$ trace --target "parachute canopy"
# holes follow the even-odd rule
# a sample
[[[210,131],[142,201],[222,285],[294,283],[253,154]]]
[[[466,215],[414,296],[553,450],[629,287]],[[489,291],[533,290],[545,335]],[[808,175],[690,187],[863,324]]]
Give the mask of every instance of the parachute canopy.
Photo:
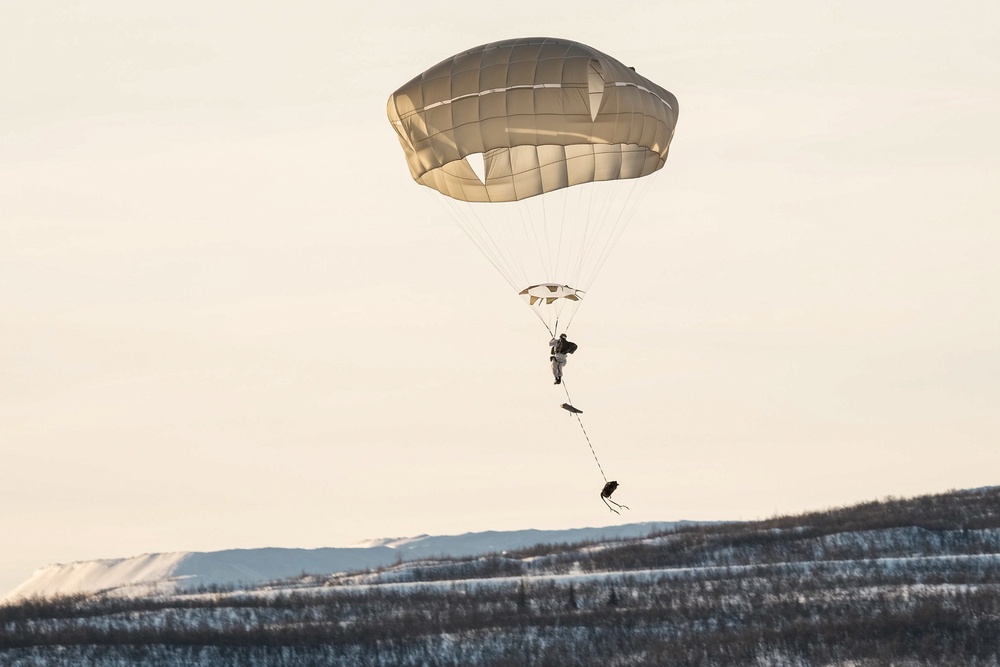
[[[548,38],[521,38],[482,45],[446,59],[399,88],[389,97],[387,113],[401,143],[412,179],[440,193],[451,216],[537,314],[552,334],[567,327],[577,306],[636,208],[636,185],[664,166],[677,119],[678,103],[673,95],[608,55],[575,41]]]
[[[545,38],[524,38],[486,44],[459,54],[436,65],[398,89],[389,99],[388,116],[400,139],[413,179],[455,199],[473,202],[502,202],[519,200],[582,183],[642,177],[660,169],[665,162],[677,119],[677,99],[670,93],[609,56],[575,41]]]

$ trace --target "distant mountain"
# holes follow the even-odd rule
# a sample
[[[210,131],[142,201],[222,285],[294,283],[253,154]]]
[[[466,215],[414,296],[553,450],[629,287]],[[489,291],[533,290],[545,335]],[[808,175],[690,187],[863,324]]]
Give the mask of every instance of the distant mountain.
[[[398,561],[445,557],[467,557],[520,549],[543,544],[559,544],[640,537],[682,524],[661,522],[657,523],[639,523],[608,527],[552,530],[491,531],[450,536],[427,536],[373,539],[348,548],[297,549],[281,548],[242,549],[213,552],[181,552],[149,554],[126,558],[55,564],[43,567],[2,599],[7,600],[35,596],[46,596],[113,591],[117,594],[136,596],[191,590],[211,586],[251,586],[306,574],[333,574],[382,567]]]

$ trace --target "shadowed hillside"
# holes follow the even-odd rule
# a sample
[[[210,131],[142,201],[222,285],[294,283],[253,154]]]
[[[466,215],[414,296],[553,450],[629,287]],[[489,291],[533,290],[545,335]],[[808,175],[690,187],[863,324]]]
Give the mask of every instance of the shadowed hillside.
[[[345,574],[302,577],[247,590],[205,589],[199,592],[134,598],[100,595],[28,600],[0,607],[0,662],[25,667],[69,664],[244,665],[463,665],[1000,665],[1000,488],[991,488],[906,499],[889,499],[843,508],[753,522],[679,526],[647,537],[575,544],[539,545],[514,552],[464,558],[422,560]]]

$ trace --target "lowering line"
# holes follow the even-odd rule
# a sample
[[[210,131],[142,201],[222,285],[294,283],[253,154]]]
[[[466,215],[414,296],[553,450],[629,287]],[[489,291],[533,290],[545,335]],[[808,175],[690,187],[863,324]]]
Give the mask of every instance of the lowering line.
[[[565,381],[561,382],[566,395],[568,402],[562,406],[575,416],[579,424],[592,453],[603,478],[605,482],[600,495],[602,500],[612,513],[621,514],[616,507],[620,509],[630,509],[626,505],[618,503],[610,499],[611,496],[619,485],[617,481],[608,481],[592,443],[582,421],[580,415],[582,411],[575,408],[572,403],[572,399]]]
[[[603,478],[606,484],[608,481],[607,477],[604,472],[595,450],[585,428],[579,413],[574,412],[573,414],[576,418],[579,424],[592,453]],[[561,383],[566,394],[567,400],[569,405],[574,405],[564,379]]]

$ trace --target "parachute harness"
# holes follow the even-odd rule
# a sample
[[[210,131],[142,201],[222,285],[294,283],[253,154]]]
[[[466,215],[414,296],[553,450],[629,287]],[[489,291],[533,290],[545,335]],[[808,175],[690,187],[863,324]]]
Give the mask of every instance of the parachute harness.
[[[577,420],[579,424],[601,474],[605,482],[601,492],[601,498],[611,511],[617,514],[621,514],[612,505],[619,508],[630,509],[625,505],[621,504],[609,499],[613,492],[617,489],[618,485],[617,481],[608,481],[607,477],[600,462],[592,443],[586,430],[579,412],[571,412]],[[565,381],[563,379],[562,384],[569,405],[574,405]]]

